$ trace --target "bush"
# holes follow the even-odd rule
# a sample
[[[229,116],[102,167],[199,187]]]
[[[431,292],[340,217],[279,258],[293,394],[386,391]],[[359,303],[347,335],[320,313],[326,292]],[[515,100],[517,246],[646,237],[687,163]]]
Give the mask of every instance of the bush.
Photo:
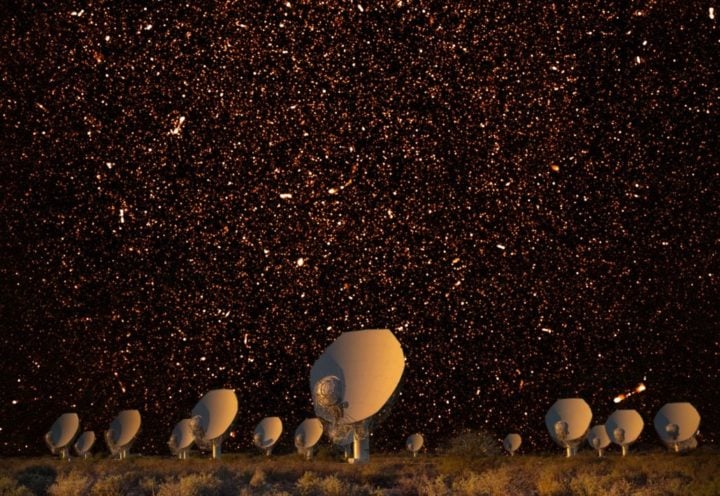
[[[311,471],[307,471],[300,477],[296,483],[296,488],[299,494],[306,496],[374,496],[383,495],[384,491],[366,484],[362,485],[343,481],[335,475],[331,475],[323,477]]]
[[[124,481],[122,476],[118,475],[110,475],[103,478],[98,479],[92,487],[90,492],[91,496],[124,496],[125,492],[124,487]]]
[[[60,475],[55,482],[48,489],[48,494],[51,496],[88,496],[91,483],[89,478],[75,471],[68,472],[70,473]]]
[[[8,477],[4,476],[0,476],[0,496],[32,496],[33,494],[31,490],[26,487],[22,486],[18,486],[16,482],[12,479]]]
[[[458,494],[470,496],[478,495],[489,496],[502,496],[508,494],[507,487],[510,480],[510,476],[505,468],[487,470],[481,473],[469,472],[453,481],[452,488],[453,494]]]
[[[502,454],[498,440],[491,434],[483,430],[474,431],[467,430],[455,436],[448,441],[444,449],[444,453],[451,456],[467,458],[468,457],[496,456]]]
[[[36,495],[45,495],[57,476],[55,470],[51,467],[42,465],[28,467],[17,475],[18,483],[26,487]]]
[[[215,496],[220,493],[221,485],[220,481],[211,474],[207,473],[199,473],[186,475],[175,481],[169,481],[160,485],[157,496]]]
[[[249,482],[249,485],[254,488],[257,488],[266,484],[266,480],[267,478],[265,472],[260,468],[256,468]]]

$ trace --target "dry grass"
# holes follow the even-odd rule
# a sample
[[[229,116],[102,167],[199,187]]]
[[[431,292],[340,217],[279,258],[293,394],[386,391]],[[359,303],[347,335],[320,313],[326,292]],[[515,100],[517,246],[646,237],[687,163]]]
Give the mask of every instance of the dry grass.
[[[197,457],[184,461],[160,457],[134,457],[123,462],[101,458],[63,462],[48,458],[0,459],[0,496],[50,495],[55,496],[199,496],[286,495],[393,496],[416,495],[440,496],[449,495],[537,495],[541,496],[592,495],[696,495],[701,496],[720,495],[720,453],[708,449],[683,456],[660,453],[638,453],[623,459],[615,454],[599,459],[587,452],[568,460],[560,454],[549,456],[492,456],[478,457],[450,455],[424,456],[414,459],[406,455],[373,455],[370,464],[359,466],[345,464],[330,458],[310,462],[290,454],[267,459],[258,456],[227,455],[219,462]]]

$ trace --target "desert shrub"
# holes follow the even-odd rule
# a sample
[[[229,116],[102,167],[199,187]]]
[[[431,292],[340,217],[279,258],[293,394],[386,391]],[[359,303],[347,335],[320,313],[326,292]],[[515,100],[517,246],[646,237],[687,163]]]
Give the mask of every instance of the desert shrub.
[[[176,480],[168,481],[160,485],[157,496],[215,496],[220,494],[221,482],[211,474],[207,473],[199,473],[195,474],[190,474],[183,476]]]
[[[259,467],[255,469],[255,470],[251,478],[250,477],[249,485],[254,488],[260,487],[266,484],[267,478],[266,473]]]
[[[34,494],[27,487],[23,486],[18,486],[17,482],[13,479],[9,477],[5,476],[0,476],[0,496],[31,496]]]
[[[125,493],[125,485],[123,477],[119,475],[107,475],[109,476],[99,478],[93,485],[90,492],[90,496],[123,496]]]
[[[467,430],[451,438],[445,445],[442,451],[447,455],[464,458],[471,457],[496,456],[501,454],[500,446],[498,440],[491,434],[483,430],[471,431],[473,430]]]
[[[153,477],[142,477],[138,483],[138,487],[141,493],[147,496],[155,496],[159,493],[160,483]]]
[[[305,496],[376,496],[385,494],[383,490],[367,484],[356,484],[352,482],[343,481],[335,475],[322,476],[310,471],[306,471],[298,480],[295,486],[298,493]]]
[[[507,494],[507,486],[510,480],[510,476],[505,468],[487,470],[480,473],[472,472],[467,472],[453,481],[452,486],[452,493],[470,496],[478,495],[489,496],[503,495]]]
[[[51,467],[44,465],[30,466],[17,475],[18,483],[26,487],[36,495],[40,496],[46,494],[48,489],[53,483],[56,477],[56,471]]]
[[[91,483],[90,479],[76,471],[72,471],[65,474],[59,475],[55,482],[49,487],[47,492],[51,496],[88,496]]]
[[[565,494],[567,492],[564,484],[559,478],[557,473],[554,470],[546,469],[540,469],[538,475],[536,482],[536,488],[539,496],[557,496]]]
[[[445,496],[450,494],[448,487],[445,481],[445,477],[441,475],[433,478],[429,478],[424,473],[417,481],[416,491],[419,496]]]

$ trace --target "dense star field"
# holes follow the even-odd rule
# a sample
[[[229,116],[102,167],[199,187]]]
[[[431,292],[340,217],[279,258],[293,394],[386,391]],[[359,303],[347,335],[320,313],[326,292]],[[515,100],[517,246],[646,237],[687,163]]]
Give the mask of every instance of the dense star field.
[[[486,428],[500,438],[512,430],[524,435],[524,450],[551,448],[542,417],[556,398],[580,395],[591,404],[598,424],[617,407],[612,398],[643,383],[648,387],[618,405],[639,410],[647,423],[642,439],[655,444],[652,416],[667,401],[692,401],[703,416],[700,443],[720,442],[720,291],[720,86],[720,6],[693,1],[573,2],[341,2],[301,1],[115,2],[14,2],[0,14],[0,352],[0,454],[45,453],[43,436],[59,413],[78,411],[83,428],[103,432],[120,408],[139,408],[144,427],[133,451],[165,454],[171,429],[211,387],[234,387],[241,401],[238,422],[225,452],[251,447],[253,426],[265,415],[281,415],[289,432],[312,411],[309,368],[325,347],[343,331],[377,327],[393,329],[408,357],[402,395],[374,436],[374,447],[400,450],[408,433],[423,431],[431,448],[462,428]]]

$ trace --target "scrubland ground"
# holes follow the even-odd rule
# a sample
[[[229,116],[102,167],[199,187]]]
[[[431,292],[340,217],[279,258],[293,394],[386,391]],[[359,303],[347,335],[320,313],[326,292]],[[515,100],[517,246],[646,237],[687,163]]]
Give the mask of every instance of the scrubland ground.
[[[706,448],[683,456],[664,453],[639,453],[623,458],[614,453],[599,459],[587,451],[571,459],[563,458],[561,454],[469,457],[423,454],[414,459],[409,455],[373,455],[369,464],[358,466],[342,463],[326,452],[314,461],[306,461],[295,455],[282,455],[268,459],[258,456],[228,454],[220,461],[213,461],[198,453],[186,462],[165,457],[134,456],[122,462],[98,456],[88,460],[74,459],[67,463],[51,458],[0,458],[0,495],[105,496],[125,495],[146,496],[257,495],[429,495],[684,495],[720,495],[720,453]]]

